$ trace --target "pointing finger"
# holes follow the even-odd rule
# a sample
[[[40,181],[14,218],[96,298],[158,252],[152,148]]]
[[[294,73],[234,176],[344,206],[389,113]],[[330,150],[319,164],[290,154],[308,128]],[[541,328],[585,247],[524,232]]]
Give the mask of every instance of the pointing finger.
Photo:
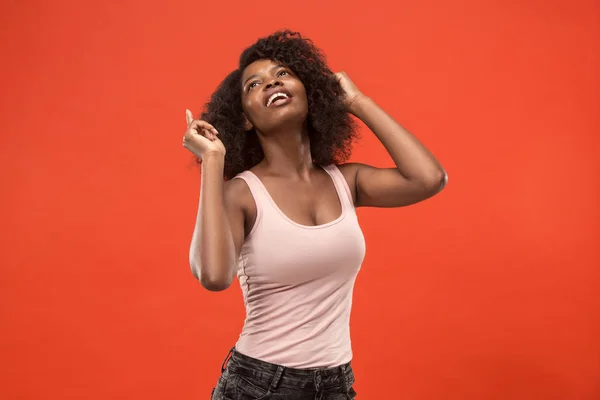
[[[190,125],[194,118],[193,119],[193,115],[190,110],[186,109],[186,119],[187,125]]]

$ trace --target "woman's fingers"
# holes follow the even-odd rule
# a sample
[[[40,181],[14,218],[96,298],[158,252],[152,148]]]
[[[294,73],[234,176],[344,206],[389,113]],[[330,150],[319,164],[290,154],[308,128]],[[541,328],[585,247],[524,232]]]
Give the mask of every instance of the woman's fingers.
[[[198,135],[203,136],[208,139],[212,141],[212,140],[216,139],[216,135],[212,134],[209,130],[203,129],[191,128],[190,127],[189,132],[192,136],[194,135]]]
[[[215,140],[216,138],[216,136],[211,130],[205,129],[203,130],[206,137],[212,140]]]
[[[193,115],[190,110],[187,110],[186,108],[186,121],[188,126],[190,125],[193,120]]]
[[[218,134],[217,130],[210,124],[208,122],[201,120],[193,120],[189,126],[198,129],[203,129],[210,130],[213,134]]]
[[[205,121],[201,120],[195,120],[191,111],[186,109],[186,121],[188,125],[188,131],[191,133],[197,133],[202,132],[202,135],[209,139],[213,140],[217,138],[218,132],[211,124]]]

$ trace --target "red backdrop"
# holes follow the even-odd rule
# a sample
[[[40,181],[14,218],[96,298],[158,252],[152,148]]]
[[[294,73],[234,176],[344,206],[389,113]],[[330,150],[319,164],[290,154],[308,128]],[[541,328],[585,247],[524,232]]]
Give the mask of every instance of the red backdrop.
[[[55,1],[2,2],[0,13],[2,67],[1,86],[1,265],[0,398],[13,399],[208,399],[220,372],[221,361],[238,337],[245,315],[238,283],[223,293],[205,292],[189,271],[188,249],[198,204],[199,174],[181,143],[187,107],[197,113],[216,85],[234,67],[240,51],[258,38],[285,26],[302,32],[324,49],[333,70],[345,70],[361,89],[422,140],[448,170],[450,183],[441,194],[423,203],[402,209],[359,209],[359,217],[367,240],[367,255],[356,285],[352,324],[358,398],[423,400],[600,399],[599,192],[600,3],[593,1],[479,1],[361,2],[240,2],[157,1],[97,2]],[[385,167],[394,165],[371,132],[363,129],[363,138],[351,159]]]

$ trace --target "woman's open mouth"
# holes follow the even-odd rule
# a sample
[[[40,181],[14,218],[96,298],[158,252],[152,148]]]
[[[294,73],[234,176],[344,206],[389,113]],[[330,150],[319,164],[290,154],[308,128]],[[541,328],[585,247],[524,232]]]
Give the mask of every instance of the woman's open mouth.
[[[292,97],[290,93],[288,91],[284,90],[278,90],[270,95],[267,99],[265,103],[266,107],[279,106],[286,104],[290,102]]]

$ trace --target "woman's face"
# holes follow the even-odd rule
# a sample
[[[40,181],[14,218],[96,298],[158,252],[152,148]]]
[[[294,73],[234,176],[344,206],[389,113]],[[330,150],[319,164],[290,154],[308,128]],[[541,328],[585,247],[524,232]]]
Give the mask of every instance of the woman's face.
[[[271,60],[258,60],[248,66],[242,74],[242,107],[248,122],[246,129],[248,130],[253,127],[262,132],[267,132],[284,124],[291,126],[295,124],[300,125],[305,121],[308,114],[308,108],[305,88],[299,78],[288,68]]]

